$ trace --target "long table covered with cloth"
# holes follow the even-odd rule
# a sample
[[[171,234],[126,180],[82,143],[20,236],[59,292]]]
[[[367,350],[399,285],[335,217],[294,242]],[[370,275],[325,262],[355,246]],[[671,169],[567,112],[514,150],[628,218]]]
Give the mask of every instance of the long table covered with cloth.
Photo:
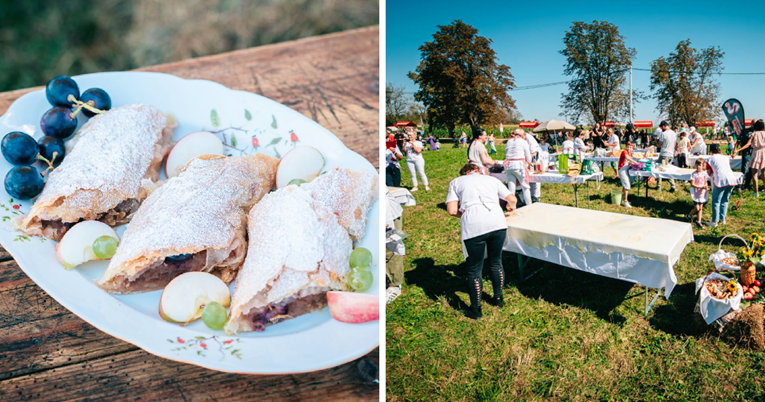
[[[639,178],[637,182],[638,186],[637,192],[639,195],[641,182],[645,179],[646,180],[650,177],[661,179],[672,179],[684,181],[690,181],[692,175],[695,169],[684,168],[680,168],[673,165],[668,165],[664,171],[656,169],[649,171],[643,171],[629,170],[629,176]],[[740,172],[733,172],[739,185],[743,182],[744,175]],[[647,198],[648,194],[648,183],[645,183],[646,190],[645,195]]]
[[[646,287],[645,315],[664,289],[664,297],[668,299],[677,282],[673,267],[680,257],[686,245],[694,240],[691,224],[669,220],[628,215],[542,203],[535,203],[508,214],[506,220],[508,228],[506,240],[503,249],[518,254],[521,279],[525,281],[533,275],[524,276],[523,270],[525,263],[521,256],[537,259],[603,276],[639,284]],[[648,298],[649,288],[658,292],[649,303]]]
[[[576,207],[578,207],[578,189],[580,185],[584,184],[587,189],[588,205],[590,201],[590,194],[588,181],[594,180],[598,182],[598,189],[600,183],[603,179],[603,172],[598,172],[590,174],[582,174],[572,177],[553,171],[548,171],[548,172],[532,174],[529,179],[530,183],[545,183],[572,184],[574,190]],[[490,175],[505,183],[507,182],[507,177],[506,173],[491,173]]]

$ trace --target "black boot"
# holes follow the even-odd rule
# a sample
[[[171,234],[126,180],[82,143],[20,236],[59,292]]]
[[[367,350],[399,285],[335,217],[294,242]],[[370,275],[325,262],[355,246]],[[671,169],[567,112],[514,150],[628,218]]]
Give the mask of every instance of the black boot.
[[[492,281],[494,296],[492,300],[492,304],[500,308],[504,307],[503,293],[504,281],[504,271],[501,266],[497,269],[492,270]]]
[[[473,319],[478,319],[482,317],[481,299],[482,291],[482,280],[478,278],[468,279],[468,292],[470,297],[471,305],[467,311],[466,316]]]

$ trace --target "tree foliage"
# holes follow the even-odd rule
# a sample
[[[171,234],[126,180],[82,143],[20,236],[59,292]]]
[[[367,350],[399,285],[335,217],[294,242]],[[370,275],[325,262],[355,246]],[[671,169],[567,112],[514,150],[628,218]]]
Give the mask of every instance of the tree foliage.
[[[412,121],[418,123],[420,118],[424,118],[425,111],[423,106],[419,103],[414,101],[413,97],[409,94],[406,94],[403,87],[388,83],[386,86],[386,125],[390,126],[399,121]]]
[[[629,90],[625,88],[626,74],[636,55],[635,49],[626,47],[624,37],[619,32],[617,26],[605,21],[594,21],[591,23],[575,22],[565,34],[563,40],[565,47],[560,53],[566,57],[564,74],[572,77],[568,84],[568,92],[562,95],[561,106],[566,116],[570,116],[573,121],[579,121],[581,117],[593,122],[600,122],[629,116]],[[638,102],[641,94],[633,91],[633,99]]]
[[[722,60],[724,54],[719,47],[712,47],[698,50],[692,47],[690,39],[678,43],[677,47],[666,58],[662,56],[651,63],[651,80],[650,89],[654,92],[653,96],[657,102],[657,110],[666,115],[674,126],[684,122],[693,125],[702,120],[713,119],[718,115],[718,100],[720,93],[720,86],[713,76],[723,71]]]
[[[433,41],[427,42],[420,47],[421,60],[415,71],[407,74],[420,88],[415,94],[415,99],[423,103],[427,111],[429,124],[446,127],[453,137],[455,125],[462,123],[470,124],[474,129],[487,124],[498,124],[505,116],[507,110],[515,108],[514,99],[507,93],[515,86],[513,77],[508,66],[498,63],[496,53],[491,48],[492,40],[478,35],[478,30],[456,19],[451,25],[440,26],[438,31],[433,35]]]

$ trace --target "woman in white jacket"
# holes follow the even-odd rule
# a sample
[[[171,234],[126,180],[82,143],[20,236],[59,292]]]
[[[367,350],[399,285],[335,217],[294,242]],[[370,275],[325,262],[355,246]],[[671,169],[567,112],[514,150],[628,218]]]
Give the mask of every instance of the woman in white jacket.
[[[505,143],[505,172],[507,176],[508,188],[512,194],[515,194],[516,188],[516,179],[521,185],[525,205],[532,205],[530,190],[530,186],[526,179],[529,173],[527,168],[531,161],[530,149],[528,143],[525,139],[525,135],[524,131],[520,129],[516,129],[511,138]]]
[[[418,190],[417,173],[419,175],[425,186],[426,191],[430,191],[428,179],[425,173],[425,161],[422,152],[424,146],[422,142],[417,140],[415,133],[409,133],[409,141],[405,143],[406,155],[406,162],[412,178],[413,186],[411,190],[413,192]]]

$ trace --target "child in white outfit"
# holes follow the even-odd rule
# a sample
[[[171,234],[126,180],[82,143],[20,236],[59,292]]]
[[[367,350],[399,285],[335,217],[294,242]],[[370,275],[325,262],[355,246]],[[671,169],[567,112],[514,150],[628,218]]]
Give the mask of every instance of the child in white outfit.
[[[696,171],[691,176],[691,191],[692,199],[694,202],[694,209],[689,212],[686,216],[687,219],[692,220],[693,215],[698,214],[696,224],[698,228],[703,229],[704,227],[702,223],[702,213],[704,204],[707,202],[709,190],[709,176],[706,170],[705,162],[702,158],[696,159],[695,166]]]

